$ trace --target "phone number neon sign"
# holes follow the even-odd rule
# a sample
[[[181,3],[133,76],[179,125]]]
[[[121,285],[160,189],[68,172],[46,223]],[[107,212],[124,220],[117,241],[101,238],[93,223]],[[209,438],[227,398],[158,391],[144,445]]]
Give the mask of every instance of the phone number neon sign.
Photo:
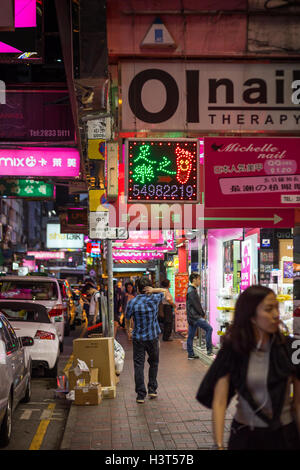
[[[143,202],[150,201],[166,202],[175,201],[186,201],[194,202],[198,200],[198,161],[199,163],[198,141],[189,139],[159,140],[151,139],[138,139],[134,140],[128,140],[127,155],[127,192],[129,201]]]

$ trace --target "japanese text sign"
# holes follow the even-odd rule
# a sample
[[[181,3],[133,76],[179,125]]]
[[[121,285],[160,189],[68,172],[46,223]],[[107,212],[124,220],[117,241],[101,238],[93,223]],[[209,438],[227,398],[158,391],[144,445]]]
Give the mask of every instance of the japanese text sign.
[[[53,177],[70,178],[79,176],[80,164],[80,155],[77,149],[73,148],[64,148],[26,147],[19,149],[0,149],[0,176],[26,176]]]
[[[198,171],[199,161],[198,140],[187,140],[176,139],[170,140],[142,139],[128,140],[127,182],[128,186],[128,201],[150,202],[161,201],[194,202],[199,199],[198,190]]]
[[[255,208],[264,207],[288,208],[299,207],[300,199],[300,158],[299,151],[300,139],[294,138],[278,138],[274,137],[251,138],[209,137],[204,139],[205,165],[205,207],[251,207]]]

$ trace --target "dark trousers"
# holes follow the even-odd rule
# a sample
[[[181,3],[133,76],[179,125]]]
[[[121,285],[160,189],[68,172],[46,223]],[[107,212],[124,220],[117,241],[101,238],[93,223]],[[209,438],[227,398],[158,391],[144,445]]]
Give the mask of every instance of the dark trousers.
[[[194,354],[193,347],[193,341],[196,331],[198,327],[202,328],[205,331],[206,335],[206,347],[208,352],[212,351],[212,333],[213,329],[209,323],[205,320],[202,318],[196,322],[192,325],[189,324],[188,328],[188,332],[187,347],[188,355],[190,356]]]
[[[243,427],[243,425],[234,420],[232,421],[231,432],[227,450],[300,450],[300,440],[298,431],[295,421],[287,425],[283,426],[276,430],[272,430],[268,428],[255,428],[252,430],[247,426]]]
[[[138,396],[144,398],[147,393],[145,386],[144,379],[144,375],[145,353],[147,352],[148,356],[149,370],[148,389],[148,393],[156,392],[158,386],[157,381],[157,376],[159,360],[159,341],[157,337],[156,339],[148,341],[140,341],[133,339],[133,356],[134,366],[135,386],[135,390]]]
[[[172,331],[173,321],[173,309],[171,305],[164,305],[164,310],[163,308],[164,316],[163,336],[163,340],[165,341],[169,339],[171,335]]]

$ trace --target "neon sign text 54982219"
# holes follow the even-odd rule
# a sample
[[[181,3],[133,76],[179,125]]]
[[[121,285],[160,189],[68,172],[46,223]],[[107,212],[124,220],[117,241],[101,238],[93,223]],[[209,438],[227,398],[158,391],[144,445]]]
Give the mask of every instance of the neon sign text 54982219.
[[[129,139],[127,143],[127,177],[128,201],[147,201],[151,202],[168,201],[189,201],[194,202],[198,200],[198,164],[199,162],[198,141],[191,139],[163,140],[150,139],[141,139],[131,140]]]

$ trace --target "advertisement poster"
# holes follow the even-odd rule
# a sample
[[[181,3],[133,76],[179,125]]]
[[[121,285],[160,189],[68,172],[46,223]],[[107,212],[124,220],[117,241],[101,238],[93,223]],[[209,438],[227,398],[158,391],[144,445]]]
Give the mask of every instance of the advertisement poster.
[[[252,262],[251,258],[252,250],[252,240],[250,239],[246,239],[246,240],[242,242],[242,258],[241,279],[241,283],[240,287],[241,291],[243,291],[247,289],[251,284],[252,274]]]
[[[280,138],[276,137],[246,138],[216,137],[209,137],[204,139],[205,159],[205,207],[210,208],[253,208],[257,207],[272,208],[294,208],[299,207],[300,199],[300,160],[298,150],[300,142],[299,138]]]
[[[186,312],[186,295],[188,287],[189,281],[189,277],[187,273],[184,274],[180,273],[175,276],[175,300],[176,308],[177,312],[175,316],[175,332],[185,332],[188,330],[188,326]]]

